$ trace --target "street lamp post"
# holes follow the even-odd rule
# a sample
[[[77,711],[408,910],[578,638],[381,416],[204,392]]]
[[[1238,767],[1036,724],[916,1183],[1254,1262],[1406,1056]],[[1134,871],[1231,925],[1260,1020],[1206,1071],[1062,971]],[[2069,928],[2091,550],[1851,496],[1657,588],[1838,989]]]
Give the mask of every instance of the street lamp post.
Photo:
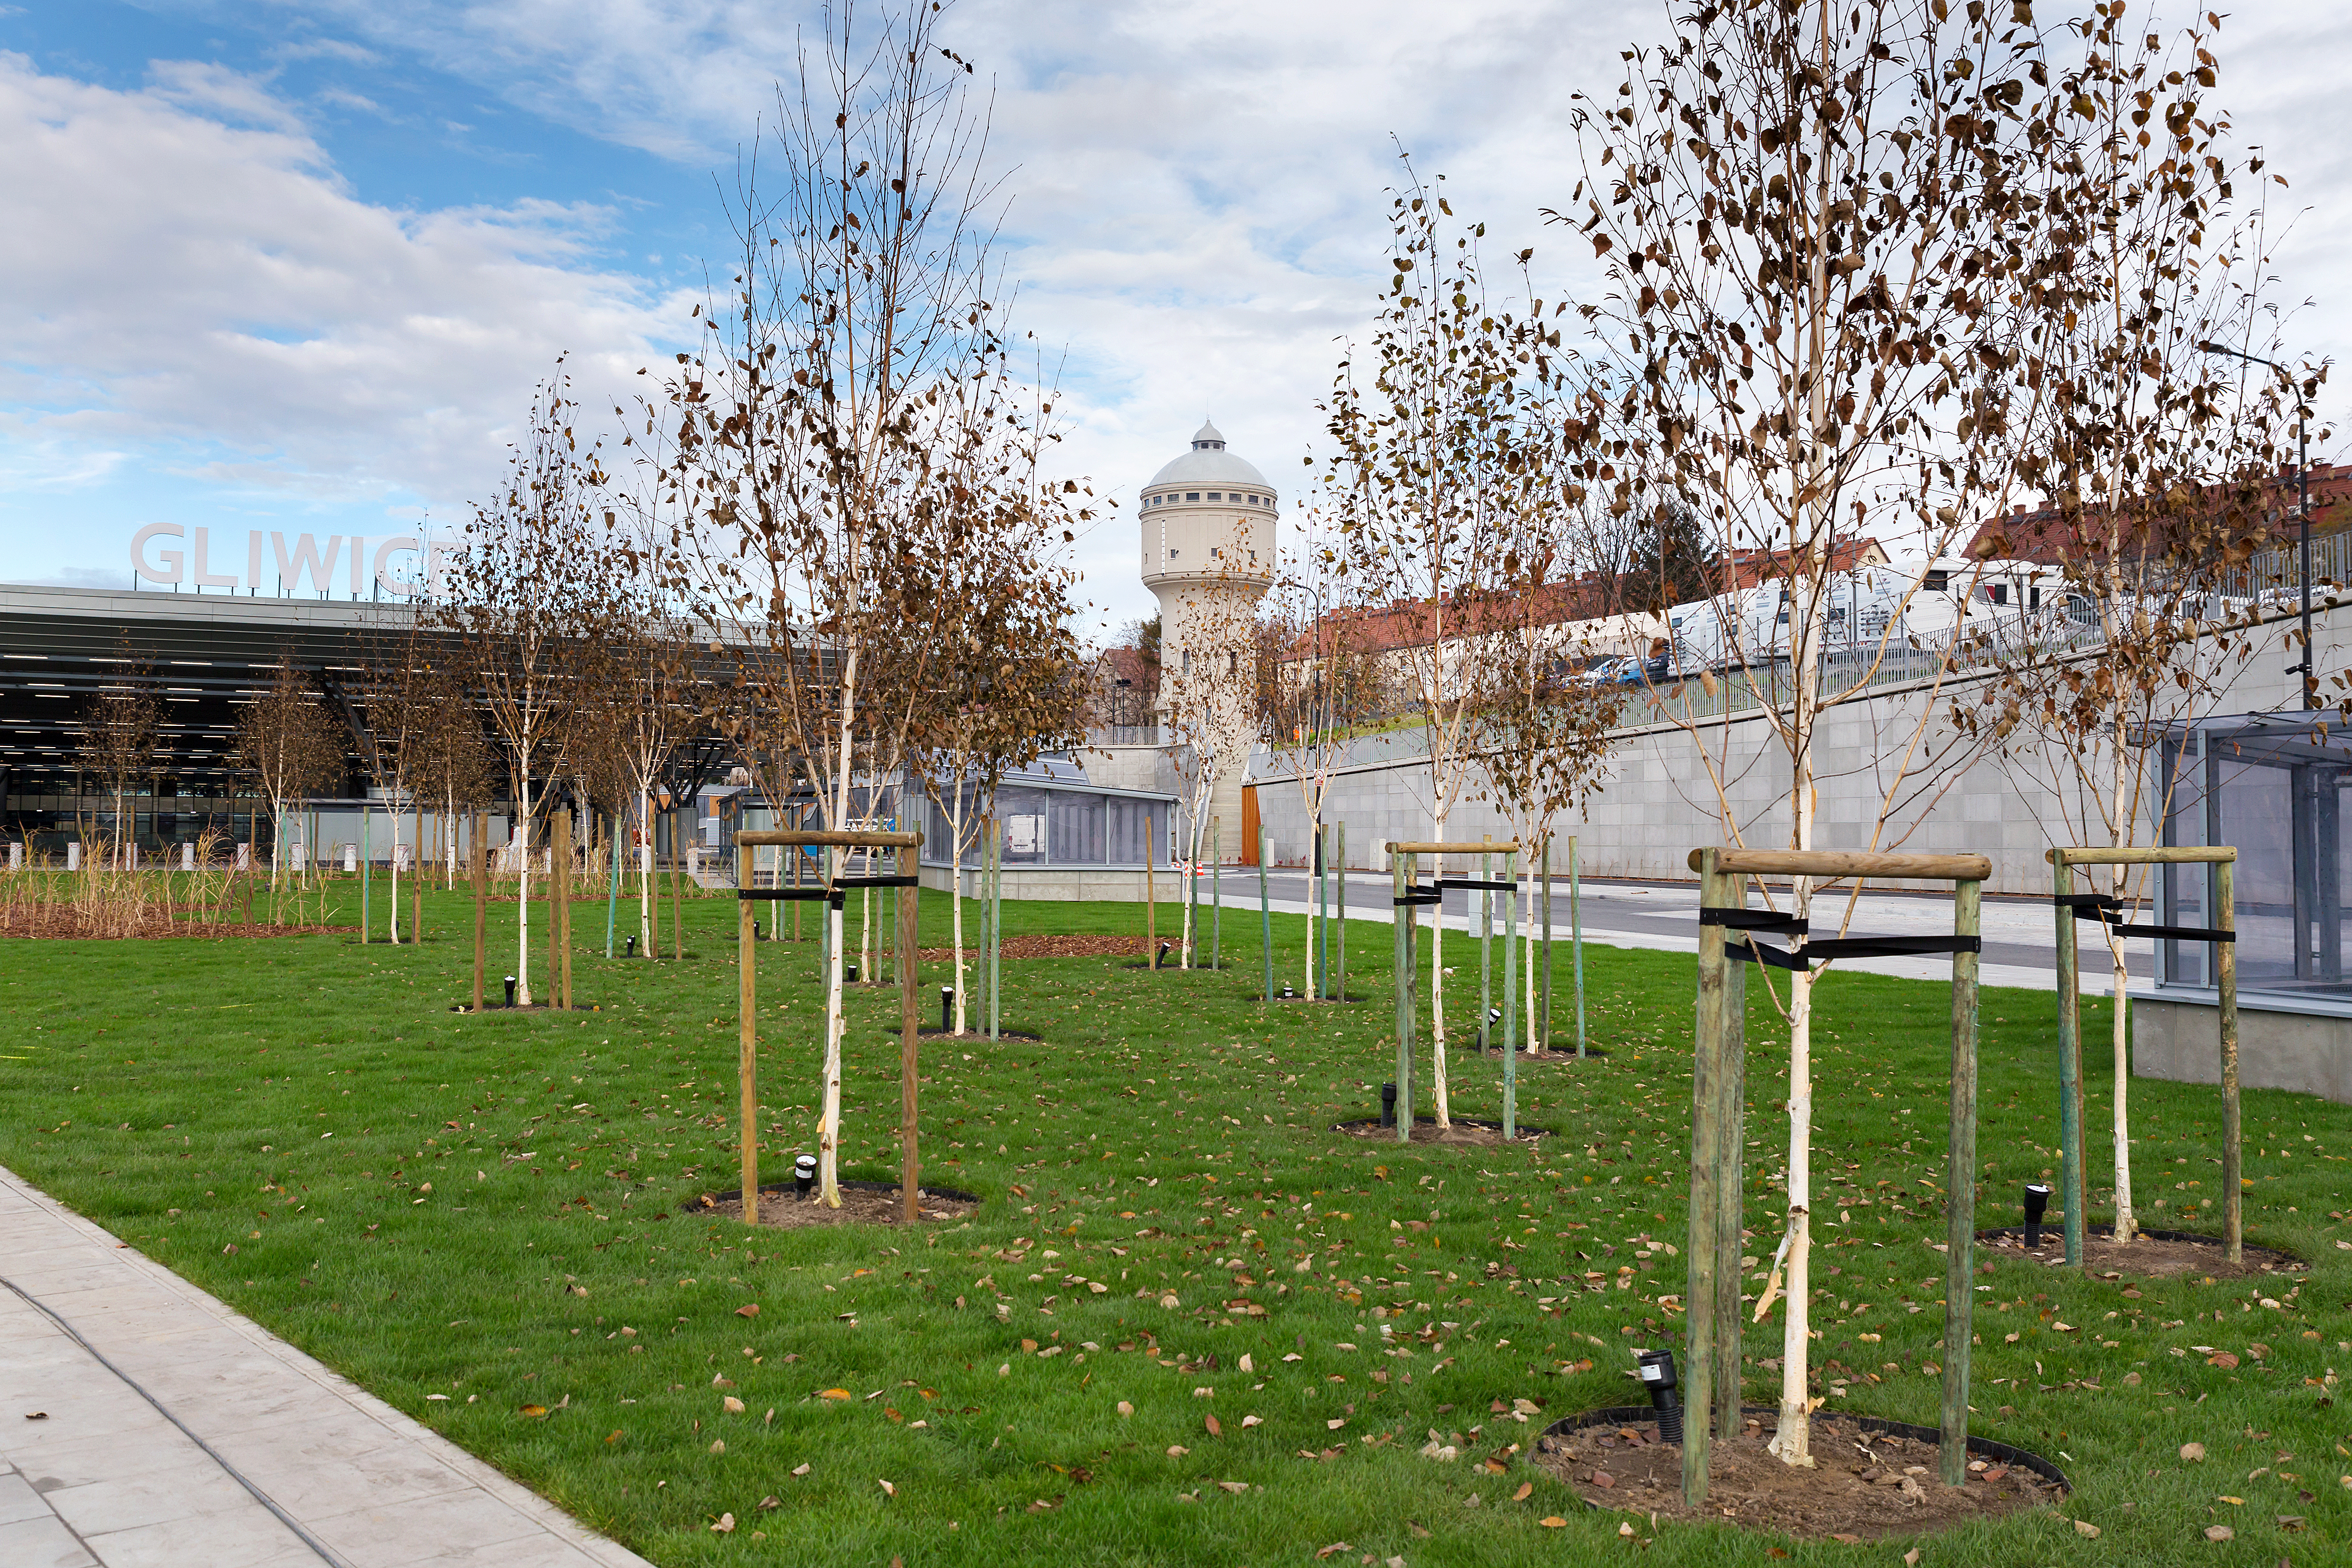
[[[2298,395],[2297,413],[2298,438],[2298,484],[2301,661],[2289,668],[2301,672],[2304,709],[2312,710],[2319,706],[2311,620],[2312,551],[2307,443],[2308,407]],[[2293,382],[2293,372],[2280,363],[2207,340],[2197,345],[2203,351],[2233,357],[2272,369]]]

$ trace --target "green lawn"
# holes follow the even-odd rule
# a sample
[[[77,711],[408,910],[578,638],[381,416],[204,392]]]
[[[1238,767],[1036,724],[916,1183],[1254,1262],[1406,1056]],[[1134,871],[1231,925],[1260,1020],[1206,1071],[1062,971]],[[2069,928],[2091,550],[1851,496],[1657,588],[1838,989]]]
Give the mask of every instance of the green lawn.
[[[1334,1136],[1333,1121],[1372,1112],[1393,1060],[1391,1009],[1257,1006],[1255,916],[1225,921],[1230,973],[1150,973],[1099,958],[1007,962],[1007,1019],[1045,1043],[926,1043],[926,1172],[987,1200],[968,1226],[750,1233],[679,1211],[693,1194],[734,1186],[735,1005],[731,900],[691,901],[688,962],[604,961],[600,908],[580,907],[579,1014],[453,1015],[467,981],[470,904],[435,895],[427,946],[395,949],[332,936],[254,942],[7,943],[0,979],[0,1161],[396,1405],[661,1564],[1307,1563],[1328,1542],[1420,1564],[1612,1562],[1633,1543],[1523,1462],[1499,1477],[1474,1464],[1567,1412],[1634,1400],[1630,1347],[1671,1340],[1682,1218],[1686,1180],[1691,959],[1590,949],[1592,1032],[1609,1060],[1523,1075],[1522,1118],[1559,1134],[1527,1149],[1402,1151]],[[2352,1336],[2346,1179],[2352,1108],[2252,1091],[2245,1098],[2248,1234],[2313,1260],[2311,1282],[2268,1307],[2275,1284],[2148,1284],[2139,1299],[2029,1265],[1982,1275],[1974,1429],[2056,1458],[2080,1488],[2064,1510],[1937,1538],[1922,1563],[2315,1563],[2351,1533],[2352,1413],[2335,1405]],[[1946,988],[1846,975],[1822,987],[1819,1149],[1823,1218],[1816,1358],[1840,1406],[1933,1424],[1940,1312]],[[2050,995],[1986,992],[1979,1213],[2009,1222],[2021,1184],[2055,1166]],[[762,1086],[772,1177],[812,1138],[816,1084],[812,946],[761,948]],[[2158,1227],[2218,1207],[2215,1091],[2137,1082],[2141,1201]],[[844,1160],[850,1175],[896,1174],[895,998],[862,993],[849,1037]],[[1749,1250],[1768,1257],[1778,1233],[1776,1030],[1751,987]],[[1769,1542],[1637,1521],[1656,1563],[1757,1563]],[[1013,904],[1009,930],[1141,930],[1134,906]],[[1497,1113],[1497,1067],[1456,1058],[1456,1111]],[[1778,1313],[1748,1332],[1749,1397],[1773,1397]],[[1382,998],[1388,928],[1359,926],[1354,989]],[[1791,1562],[1894,1562],[1898,1549],[1785,1544]],[[1432,1430],[1465,1447],[1456,1464],[1417,1457]],[[2094,1064],[2085,1124],[2105,1126],[2106,1082]],[[944,946],[944,901],[930,899],[924,942]],[[1494,1411],[1520,1397],[1542,1402],[1533,1425]],[[2223,1371],[2189,1345],[2231,1349],[2245,1363]],[[1460,1018],[1475,1010],[1475,967],[1462,968]]]

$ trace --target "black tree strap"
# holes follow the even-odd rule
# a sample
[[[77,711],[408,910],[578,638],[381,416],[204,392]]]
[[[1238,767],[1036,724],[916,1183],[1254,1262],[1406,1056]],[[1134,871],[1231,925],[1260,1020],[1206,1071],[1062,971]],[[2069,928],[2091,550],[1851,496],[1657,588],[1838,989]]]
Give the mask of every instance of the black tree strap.
[[[2053,904],[2072,910],[2076,919],[2095,921],[2117,936],[2213,942],[2235,942],[2237,934],[2232,930],[2151,924],[2133,925],[2122,923],[2122,901],[2112,894],[2053,894]]]
[[[1807,956],[1825,959],[1847,957],[1972,953],[1981,953],[1981,939],[1978,936],[1870,936],[1810,940],[1804,951]]]
[[[1426,885],[1409,883],[1404,895],[1393,898],[1391,903],[1398,907],[1442,904],[1444,883],[1440,882]]]
[[[1709,906],[1703,906],[1698,910],[1699,925],[1717,925],[1738,929],[1802,934],[1808,931],[1809,922],[1789,914],[1775,911]]]
[[[1487,890],[1507,892],[1517,891],[1517,883],[1507,881],[1486,880],[1462,878],[1438,878],[1431,885],[1437,889]]]
[[[1767,966],[1801,972],[1811,972],[1811,965],[1803,956],[1761,943],[1749,941],[1727,945],[1727,956],[1737,961],[1760,963]]]
[[[919,879],[913,876],[898,875],[895,876],[841,877],[832,884],[835,889],[904,887],[919,886]]]
[[[796,887],[781,886],[762,888],[738,888],[737,893],[740,900],[773,901],[824,901],[828,896],[827,890],[821,886]]]

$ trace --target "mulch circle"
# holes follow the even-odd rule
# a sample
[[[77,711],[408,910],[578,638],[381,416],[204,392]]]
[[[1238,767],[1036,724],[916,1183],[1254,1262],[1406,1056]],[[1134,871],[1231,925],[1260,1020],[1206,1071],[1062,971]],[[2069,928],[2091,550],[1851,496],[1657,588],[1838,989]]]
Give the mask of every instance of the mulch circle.
[[[1271,998],[1276,1004],[1306,1003],[1326,1005],[1342,1005],[1360,1003],[1371,999],[1368,995],[1349,993],[1338,998],[1325,997],[1309,997],[1297,994],[1286,996],[1278,993]],[[1244,1000],[1262,1003],[1268,999],[1264,993],[1250,993]]]
[[[1682,1501],[1682,1445],[1661,1442],[1654,1413],[1645,1406],[1591,1410],[1557,1422],[1539,1437],[1532,1460],[1568,1484],[1590,1506],[1690,1522],[1727,1523],[1802,1538],[1853,1542],[1928,1533],[2050,1505],[2071,1490],[2061,1471],[2039,1457],[1984,1437],[1969,1438],[1969,1471],[1961,1488],[1944,1487],[1937,1478],[1937,1430],[1872,1417],[1818,1412],[1811,1417],[1812,1469],[1789,1467],[1766,1448],[1777,1428],[1777,1412],[1753,1406],[1740,1432],[1711,1446],[1707,1497],[1697,1511]]]
[[[990,1038],[984,1028],[961,1031],[943,1030],[933,1025],[918,1029],[918,1040],[988,1043]],[[1044,1043],[1044,1037],[1028,1031],[1000,1027],[996,1039],[999,1043],[1008,1040],[1028,1043]],[[898,1039],[900,1031],[895,1028],[886,1028],[884,1032],[888,1038]]]
[[[1414,1145],[1496,1146],[1506,1145],[1500,1122],[1454,1116],[1449,1128],[1440,1131],[1433,1117],[1415,1116],[1409,1143]],[[1382,1124],[1377,1115],[1339,1123],[1332,1130],[1359,1141],[1396,1144],[1395,1127]],[[1549,1134],[1549,1129],[1517,1124],[1515,1143],[1523,1143]]]
[[[792,1183],[761,1184],[758,1223],[763,1228],[795,1228],[845,1224],[902,1224],[901,1187],[895,1184],[845,1180],[839,1183],[841,1207],[829,1209],[812,1194],[806,1201],[797,1198]],[[970,1193],[925,1186],[918,1188],[919,1213],[925,1221],[961,1218],[976,1212],[983,1200]],[[739,1189],[699,1196],[682,1206],[686,1214],[741,1221],[742,1208]]]
[[[2127,1277],[2155,1279],[2185,1277],[2246,1278],[2305,1272],[2310,1265],[2284,1251],[2247,1243],[2242,1247],[2242,1263],[2232,1265],[2226,1260],[2224,1241],[2221,1237],[2175,1231],[2141,1229],[2132,1241],[2119,1245],[2113,1239],[2113,1226],[2086,1227],[2083,1263],[2086,1275],[2113,1281]],[[2063,1266],[2064,1257],[2063,1228],[2043,1226],[2038,1248],[2030,1251],[2024,1246],[2022,1227],[1979,1230],[1976,1239],[1990,1259]]]
[[[603,1009],[600,1004],[592,1004],[587,1007],[573,1006],[568,1009],[559,1008],[547,1003],[536,1003],[509,1007],[499,1002],[487,1002],[481,1011],[484,1016],[498,1013],[539,1013],[568,1011],[581,1014],[600,1013]],[[452,1004],[447,1010],[453,1013],[470,1015],[474,1010],[468,1004]]]

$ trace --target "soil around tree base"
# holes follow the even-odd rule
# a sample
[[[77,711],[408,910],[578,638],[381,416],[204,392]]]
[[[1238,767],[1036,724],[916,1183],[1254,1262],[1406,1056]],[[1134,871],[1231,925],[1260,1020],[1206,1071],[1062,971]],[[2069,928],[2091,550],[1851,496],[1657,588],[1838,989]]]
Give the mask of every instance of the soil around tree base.
[[[1530,1052],[1523,1049],[1514,1053],[1520,1064],[1552,1065],[1573,1064],[1579,1061],[1606,1061],[1610,1054],[1606,1050],[1589,1046],[1583,1057],[1580,1058],[1571,1045],[1566,1050],[1556,1048]],[[1449,1048],[1465,1055],[1498,1061],[1503,1053],[1499,1047],[1463,1049],[1457,1046]]]
[[[2218,1280],[2304,1273],[2309,1266],[2288,1253],[2248,1243],[2242,1247],[2242,1263],[2228,1263],[2222,1238],[2176,1231],[2141,1229],[2128,1243],[2116,1243],[2112,1226],[2086,1227],[2083,1258],[2085,1274],[2104,1279],[2208,1277]],[[2026,1250],[2021,1227],[1979,1230],[1976,1240],[1990,1258],[2063,1266],[2064,1257],[2063,1227],[2043,1226],[2038,1249]]]
[[[2047,1462],[1999,1443],[1970,1440],[1970,1469],[1962,1487],[1946,1487],[1937,1479],[1939,1444],[1933,1430],[1819,1411],[1811,1418],[1812,1469],[1790,1468],[1767,1451],[1778,1422],[1770,1409],[1752,1410],[1739,1433],[1712,1444],[1706,1500],[1696,1510],[1685,1507],[1681,1491],[1682,1447],[1659,1441],[1657,1423],[1647,1409],[1626,1407],[1570,1416],[1538,1438],[1534,1462],[1568,1483],[1592,1508],[1848,1542],[1929,1533],[2050,1505],[2066,1494],[2065,1482]]]
[[[1506,1144],[1500,1122],[1454,1117],[1450,1127],[1440,1131],[1433,1117],[1415,1116],[1410,1141],[1414,1145],[1496,1146]],[[1398,1141],[1394,1125],[1382,1125],[1378,1115],[1339,1123],[1333,1131],[1360,1141],[1394,1144]],[[1517,1127],[1515,1143],[1523,1143],[1549,1134],[1547,1129],[1521,1124]]]
[[[1136,956],[1147,953],[1142,936],[1045,933],[1016,936],[1002,943],[1001,956],[1010,959],[1084,956]],[[946,963],[955,958],[956,949],[946,947],[919,949],[919,958],[925,963]],[[984,956],[982,949],[966,946],[961,952],[966,962],[976,962]]]
[[[845,1224],[903,1224],[901,1188],[895,1184],[845,1180],[839,1184],[841,1207],[830,1208],[818,1199],[814,1188],[806,1201],[796,1197],[793,1183],[761,1184],[758,1222],[761,1228],[798,1228]],[[971,1194],[922,1186],[918,1190],[919,1211],[923,1222],[965,1218],[979,1209],[982,1200]],[[683,1206],[689,1215],[742,1221],[740,1188],[722,1193],[702,1195]]]

